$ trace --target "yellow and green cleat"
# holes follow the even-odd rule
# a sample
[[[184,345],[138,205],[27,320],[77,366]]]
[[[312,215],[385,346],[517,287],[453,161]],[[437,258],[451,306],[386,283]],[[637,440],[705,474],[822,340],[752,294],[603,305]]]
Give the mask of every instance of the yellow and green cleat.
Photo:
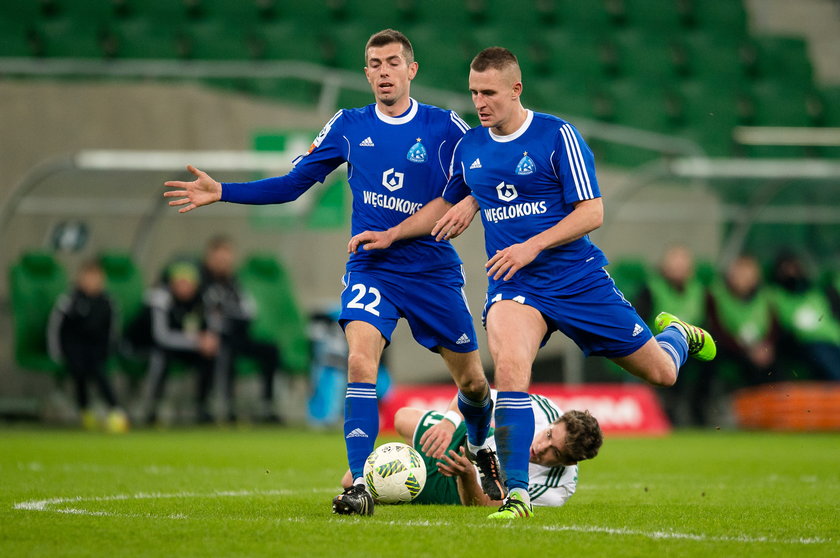
[[[685,332],[688,344],[688,354],[698,360],[703,361],[711,361],[716,355],[716,346],[712,337],[706,330],[683,321],[671,314],[666,312],[661,312],[655,319],[655,325],[657,332],[661,332],[670,325],[679,325]]]
[[[519,519],[532,517],[534,514],[532,506],[522,501],[515,490],[510,493],[498,510],[492,514],[488,515],[488,519]]]

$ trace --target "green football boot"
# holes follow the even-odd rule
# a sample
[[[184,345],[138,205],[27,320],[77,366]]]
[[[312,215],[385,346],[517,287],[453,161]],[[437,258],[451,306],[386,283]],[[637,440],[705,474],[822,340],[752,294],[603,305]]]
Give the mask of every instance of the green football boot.
[[[519,497],[519,494],[514,489],[496,512],[488,515],[488,519],[516,519],[532,517],[534,514],[532,506],[523,502]]]
[[[655,327],[658,332],[662,332],[665,328],[673,324],[677,324],[681,326],[686,334],[688,345],[688,354],[698,360],[703,361],[711,361],[716,355],[716,346],[712,337],[706,330],[683,321],[671,314],[666,312],[661,312],[655,319]]]

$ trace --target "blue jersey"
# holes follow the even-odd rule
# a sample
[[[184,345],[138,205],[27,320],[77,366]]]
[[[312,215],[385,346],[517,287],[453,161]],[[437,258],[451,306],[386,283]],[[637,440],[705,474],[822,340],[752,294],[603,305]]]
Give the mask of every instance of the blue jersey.
[[[475,197],[481,209],[481,216],[485,231],[485,242],[488,259],[498,251],[517,243],[521,243],[555,225],[569,214],[577,202],[600,197],[591,151],[573,125],[553,116],[529,111],[525,122],[519,130],[509,136],[497,136],[487,128],[476,128],[468,131],[455,150],[451,178],[442,196],[450,203],[456,203],[471,193]],[[515,274],[506,284],[519,286],[531,290],[558,292],[563,291],[608,263],[602,251],[587,236],[569,243],[542,251],[536,259]],[[490,290],[503,281],[490,278]]]
[[[293,200],[316,182],[323,182],[328,174],[344,162],[348,164],[348,180],[353,196],[352,235],[368,230],[382,231],[400,223],[430,201],[440,196],[447,181],[453,149],[469,126],[454,112],[423,104],[411,99],[410,110],[398,117],[389,117],[378,110],[375,103],[358,109],[339,110],[317,136],[308,153],[298,159],[293,170],[287,176],[248,183],[223,185],[223,200],[244,203],[275,203]],[[361,251],[351,256],[347,266],[348,271],[378,269],[410,273],[422,272],[460,265],[460,259],[449,242],[436,242],[428,236],[396,242],[386,250]]]

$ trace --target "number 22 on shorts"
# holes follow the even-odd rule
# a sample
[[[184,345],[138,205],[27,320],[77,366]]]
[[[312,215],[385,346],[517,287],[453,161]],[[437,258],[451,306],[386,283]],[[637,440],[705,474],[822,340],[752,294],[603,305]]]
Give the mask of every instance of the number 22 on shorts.
[[[381,300],[381,295],[378,289],[374,287],[366,287],[365,285],[357,283],[351,286],[351,291],[355,292],[356,294],[352,300],[347,303],[347,308],[356,309],[362,309],[379,317],[380,313],[376,308]],[[373,297],[373,300],[365,304],[360,301],[365,298],[368,293]]]

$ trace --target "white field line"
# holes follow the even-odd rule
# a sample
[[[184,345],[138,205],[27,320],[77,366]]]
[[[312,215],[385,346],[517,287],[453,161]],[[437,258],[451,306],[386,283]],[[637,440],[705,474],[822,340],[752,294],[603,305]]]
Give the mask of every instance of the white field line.
[[[27,501],[14,504],[13,510],[47,512],[98,517],[116,517],[149,518],[181,520],[190,519],[187,515],[179,513],[158,516],[153,514],[119,513],[97,510],[88,510],[78,504],[138,500],[197,498],[216,498],[266,496],[284,496],[333,492],[332,488],[306,490],[278,490],[258,491],[246,490],[199,493],[192,492],[119,494],[99,497],[69,497]],[[723,536],[665,531],[646,531],[635,529],[585,525],[543,525],[519,521],[506,523],[492,522],[473,523],[466,526],[475,529],[513,528],[551,532],[572,532],[644,537],[655,540],[682,540],[700,542],[731,542],[752,544],[759,543],[800,545],[829,544],[834,540],[818,537],[782,538],[743,535],[733,536]],[[359,517],[355,518],[331,518],[330,523],[336,525],[348,525],[371,524],[395,527],[427,527],[436,528],[457,526],[449,522],[424,520],[390,521]],[[304,521],[299,517],[277,518],[277,523],[290,523]],[[231,518],[241,520],[245,518]]]

